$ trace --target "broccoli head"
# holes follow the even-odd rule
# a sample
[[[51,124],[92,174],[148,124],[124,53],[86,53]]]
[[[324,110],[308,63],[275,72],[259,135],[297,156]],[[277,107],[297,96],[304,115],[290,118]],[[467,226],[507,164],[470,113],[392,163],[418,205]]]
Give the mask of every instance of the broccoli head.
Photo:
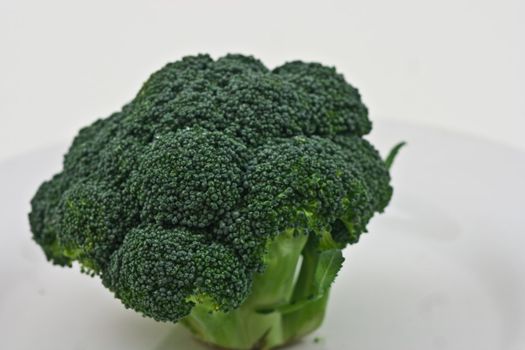
[[[40,186],[31,202],[29,218],[34,240],[41,246],[48,260],[63,267],[78,262],[85,273],[100,276],[104,285],[127,307],[160,321],[180,322],[205,342],[231,349],[270,348],[283,345],[316,329],[323,319],[330,286],[343,262],[342,248],[358,241],[375,212],[383,212],[392,195],[388,168],[395,154],[384,161],[364,136],[372,130],[367,110],[357,90],[332,68],[315,63],[291,62],[270,70],[252,56],[230,55],[214,60],[207,55],[197,55],[169,64],[150,76],[134,99],[119,111],[80,130],[64,158],[63,170]]]

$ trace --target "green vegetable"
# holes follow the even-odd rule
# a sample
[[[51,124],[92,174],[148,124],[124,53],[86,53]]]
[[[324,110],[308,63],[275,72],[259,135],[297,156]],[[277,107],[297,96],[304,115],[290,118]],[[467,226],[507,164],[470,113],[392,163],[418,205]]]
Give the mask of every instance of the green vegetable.
[[[372,131],[367,110],[357,90],[332,68],[315,63],[291,62],[270,71],[256,58],[230,54],[215,61],[205,54],[168,64],[151,76],[134,99],[119,111],[80,130],[64,158],[63,171],[41,185],[31,202],[30,223],[34,238],[51,262],[67,267],[77,260],[84,272],[101,277],[103,283],[127,307],[160,321],[179,322],[204,341],[220,347],[236,349],[273,348],[293,341],[313,331],[322,323],[331,285],[343,263],[342,248],[357,241],[374,213],[383,211],[392,196],[388,169],[399,148],[394,150],[386,162],[363,136]]]

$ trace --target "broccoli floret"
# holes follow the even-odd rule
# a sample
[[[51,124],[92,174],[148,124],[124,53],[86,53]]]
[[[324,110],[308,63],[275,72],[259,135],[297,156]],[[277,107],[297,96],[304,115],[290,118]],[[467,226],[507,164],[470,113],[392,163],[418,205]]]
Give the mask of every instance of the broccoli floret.
[[[57,219],[57,229],[56,234],[57,240],[63,248],[61,253],[70,259],[79,261],[88,271],[95,273],[101,272],[107,265],[111,256],[122,242],[127,231],[133,227],[134,221],[129,215],[133,213],[121,200],[121,194],[104,183],[87,181],[73,184],[63,193],[55,215]]]
[[[156,137],[153,142],[146,146],[139,158],[139,165],[136,171],[132,173],[129,183],[130,190],[135,194],[142,207],[141,217],[144,222],[151,221],[170,226],[178,225],[190,227],[205,227],[217,220],[220,216],[234,208],[241,196],[243,170],[247,155],[247,146],[219,132],[211,132],[195,127],[167,133]]]
[[[56,175],[50,180],[42,183],[31,201],[31,211],[29,215],[30,226],[33,234],[33,238],[42,248],[48,260],[58,265],[71,265],[71,259],[64,255],[64,250],[57,240],[58,227],[57,216],[58,207],[64,192],[68,186],[68,179],[61,173]]]
[[[84,272],[101,277],[103,283],[127,307],[160,321],[180,322],[205,342],[231,349],[271,348],[283,345],[316,329],[323,320],[330,287],[343,262],[342,251],[347,245],[357,242],[375,213],[383,211],[392,197],[389,169],[398,148],[384,161],[364,136],[371,131],[371,123],[358,91],[331,67],[297,61],[269,70],[258,60],[250,56],[230,55],[214,60],[206,55],[197,55],[168,64],[149,78],[132,101],[106,119],[100,119],[80,131],[64,158],[63,170],[40,186],[31,202],[30,223],[34,238],[51,262],[66,267],[78,262]]]
[[[202,233],[185,228],[166,229],[156,225],[147,225],[130,230],[122,244],[112,258],[108,268],[103,276],[105,284],[115,290],[115,295],[122,300],[125,305],[157,320],[166,321],[178,320],[189,314],[194,304],[202,298],[211,303],[214,308],[226,311],[238,307],[248,294],[248,281],[244,267],[231,248],[214,241]]]

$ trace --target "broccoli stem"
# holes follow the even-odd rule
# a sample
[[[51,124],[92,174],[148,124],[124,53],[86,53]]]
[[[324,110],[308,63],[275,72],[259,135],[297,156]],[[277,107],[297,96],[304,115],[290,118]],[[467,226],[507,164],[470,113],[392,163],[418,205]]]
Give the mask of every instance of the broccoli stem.
[[[266,255],[266,270],[255,278],[251,294],[240,307],[227,313],[213,310],[206,304],[197,304],[189,315],[180,322],[186,327],[201,341],[221,348],[242,350],[257,349],[269,349],[287,344],[313,331],[319,327],[324,317],[328,295],[328,291],[319,296],[315,281],[315,274],[319,259],[319,253],[314,244],[309,244],[310,240],[306,234],[294,235],[291,229],[273,240]],[[296,269],[302,255],[302,261],[297,279]]]
[[[301,268],[294,290],[291,301],[291,305],[296,305],[301,306],[292,312],[287,313],[283,315],[283,326],[288,339],[298,339],[310,333],[319,327],[323,321],[329,293],[329,288],[324,293],[320,294],[315,279],[315,275],[319,265],[320,250],[313,244],[307,244],[302,253],[303,258]]]

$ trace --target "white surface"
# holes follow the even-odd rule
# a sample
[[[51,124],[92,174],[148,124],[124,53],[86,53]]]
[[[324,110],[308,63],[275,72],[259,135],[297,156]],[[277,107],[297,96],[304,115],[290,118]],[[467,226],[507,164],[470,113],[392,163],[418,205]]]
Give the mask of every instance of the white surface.
[[[396,123],[378,123],[373,138],[383,151],[402,138],[408,141],[394,167],[395,197],[386,213],[375,218],[360,242],[345,251],[347,260],[335,283],[325,325],[314,335],[322,338],[315,344],[312,336],[293,349],[425,350],[430,349],[525,350],[525,282],[523,271],[525,265],[523,201],[525,197],[525,154],[484,141],[455,134]],[[39,183],[59,168],[64,147],[52,147],[0,164],[0,349],[79,350],[111,349],[116,350],[181,350],[200,349],[183,330],[173,325],[157,323],[124,308],[96,279],[80,274],[77,270],[55,267],[47,263],[36,244],[31,241],[26,215],[29,209],[28,201]]]
[[[70,140],[80,127],[91,123],[95,118],[107,116],[133,97],[149,74],[166,63],[197,52],[210,52],[216,57],[227,52],[254,54],[271,67],[293,59],[313,60],[336,66],[362,93],[374,119],[393,117],[475,134],[517,146],[525,151],[525,98],[525,39],[525,0],[453,0],[431,1],[407,0],[373,0],[361,1],[327,0],[250,1],[242,0],[154,0],[150,1],[112,0],[73,1],[69,0],[1,0],[0,5],[0,159],[62,140]]]

